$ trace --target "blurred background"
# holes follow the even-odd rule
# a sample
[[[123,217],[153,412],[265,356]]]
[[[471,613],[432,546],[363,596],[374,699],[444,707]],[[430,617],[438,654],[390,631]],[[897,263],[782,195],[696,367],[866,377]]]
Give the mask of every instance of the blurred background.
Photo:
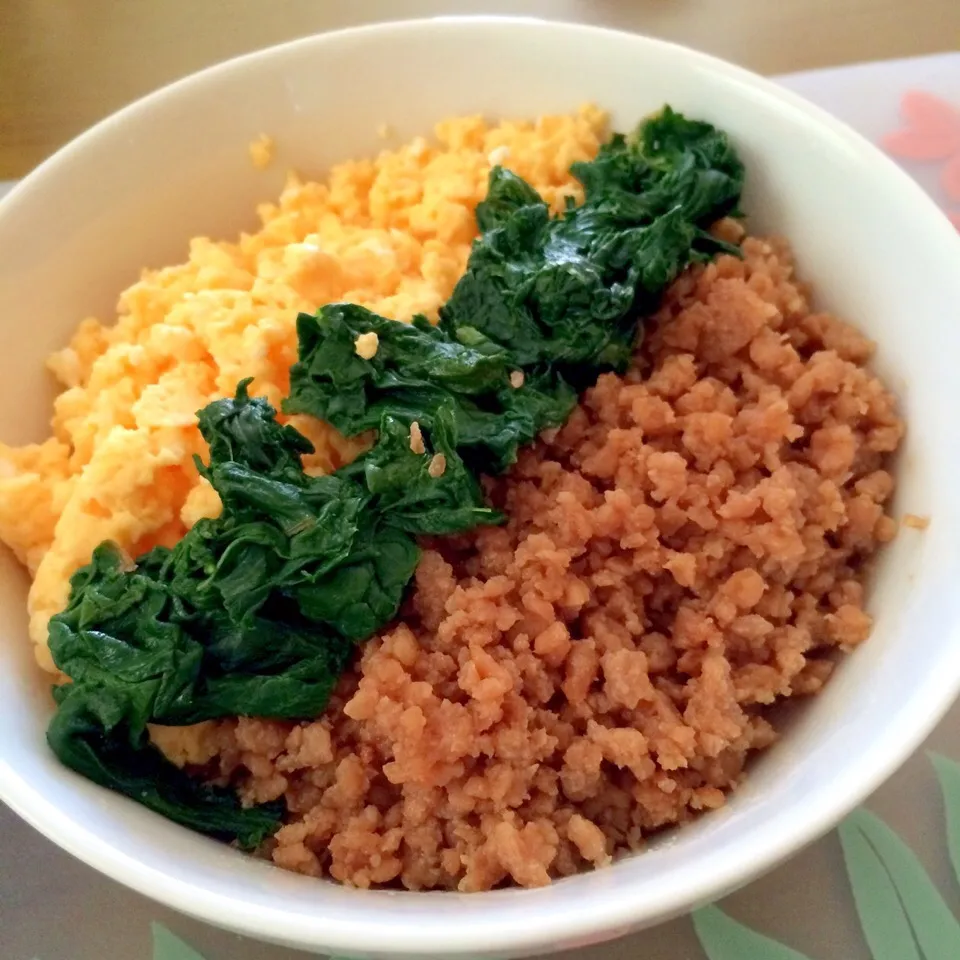
[[[461,13],[508,13],[589,22],[642,32],[700,48],[766,74],[958,49],[960,45],[960,2],[956,0],[514,0],[510,2],[463,2],[459,0],[161,0],[0,0],[0,180],[20,177],[77,133],[131,100],[174,79],[231,56],[310,33],[379,20]]]

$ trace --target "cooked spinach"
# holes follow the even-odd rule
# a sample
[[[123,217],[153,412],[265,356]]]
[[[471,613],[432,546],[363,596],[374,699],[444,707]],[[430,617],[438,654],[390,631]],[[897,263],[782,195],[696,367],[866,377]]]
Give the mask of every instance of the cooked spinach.
[[[498,166],[491,172],[487,196],[475,211],[481,234],[472,249],[467,267],[434,327],[422,316],[402,326],[356,306],[333,304],[299,317],[300,361],[291,369],[291,392],[284,409],[325,419],[349,436],[376,427],[384,413],[430,426],[441,406],[455,411],[461,454],[468,465],[490,472],[503,471],[543,428],[563,421],[576,402],[576,394],[605,370],[623,371],[632,356],[640,317],[654,309],[663,290],[690,263],[729,248],[706,231],[717,218],[736,211],[745,171],[725,135],[709,125],[688,120],[668,108],[642,125],[633,137],[613,136],[593,161],[575,164],[571,170],[584,187],[585,202],[554,217],[538,194],[516,175]],[[359,358],[353,349],[357,336],[376,332],[380,346],[371,361]]]
[[[706,231],[713,221],[737,209],[744,169],[724,134],[665,108],[630,137],[615,135],[592,162],[573,165],[586,200],[554,217],[533,188],[498,166],[476,214],[479,231],[467,267],[435,325],[420,316],[403,325],[351,304],[332,304],[298,318],[299,357],[284,410],[325,418],[347,436],[377,430],[375,446],[332,476],[310,477],[299,460],[312,446],[241,382],[234,397],[216,401],[197,413],[210,458],[197,467],[221,497],[222,514],[197,523],[172,549],[157,547],[130,565],[115,546],[103,543],[72,579],[68,606],[50,620],[49,645],[54,661],[72,681],[55,689],[58,710],[48,730],[48,742],[64,764],[193,829],[253,848],[276,828],[284,810],[279,803],[244,809],[233,792],[208,786],[172,765],[149,741],[148,724],[179,725],[238,715],[294,719],[318,716],[358,644],[395,617],[419,558],[416,536],[454,534],[503,519],[485,503],[478,475],[504,471],[540,431],[565,421],[580,391],[605,370],[623,371],[630,359],[643,315],[655,307],[664,289],[687,265],[728,248]],[[377,351],[369,360],[357,355],[357,338],[372,333],[378,337]]]
[[[563,422],[576,402],[576,391],[548,367],[530,372],[520,389],[512,387],[509,375],[522,370],[506,349],[472,328],[464,328],[451,337],[442,321],[436,326],[420,315],[407,324],[400,324],[355,305],[337,304],[322,307],[316,316],[301,314],[298,320],[300,359],[291,369],[291,391],[283,406],[287,413],[307,413],[325,419],[348,437],[377,427],[387,415],[408,431],[413,420],[426,430],[434,430],[441,418],[452,418],[460,455],[474,471],[500,472],[515,460],[518,447],[531,441],[546,426]],[[378,352],[369,360],[361,359],[355,352],[356,337],[371,332],[378,336]]]

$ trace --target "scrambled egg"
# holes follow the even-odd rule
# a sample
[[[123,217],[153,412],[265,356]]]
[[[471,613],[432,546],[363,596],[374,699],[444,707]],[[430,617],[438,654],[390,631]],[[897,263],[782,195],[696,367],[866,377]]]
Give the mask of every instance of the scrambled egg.
[[[479,116],[440,122],[434,144],[421,139],[372,159],[346,162],[332,169],[324,182],[305,182],[291,174],[278,202],[260,207],[261,230],[228,243],[194,238],[185,264],[149,271],[119,297],[117,322],[108,325],[92,318],[82,321],[69,346],[50,357],[49,367],[64,388],[55,403],[50,440],[16,449],[0,444],[0,537],[31,571],[31,634],[41,666],[56,673],[47,646],[47,620],[68,601],[70,574],[87,562],[96,544],[113,539],[133,557],[157,544],[174,544],[200,517],[215,516],[221,507],[214,491],[197,473],[191,456],[207,452],[196,425],[196,410],[214,399],[233,394],[239,379],[254,376],[252,388],[278,408],[289,387],[289,368],[296,358],[295,314],[335,301],[351,301],[401,321],[420,311],[434,317],[464,269],[475,232],[474,207],[484,197],[490,166],[501,163],[525,178],[558,210],[569,194],[579,199],[579,188],[568,172],[572,162],[594,156],[603,137],[605,116],[587,106],[575,114],[488,126]],[[334,470],[362,450],[362,439],[346,440],[326,424],[304,417],[286,418],[312,440],[317,452],[304,458],[305,468],[316,473]]]

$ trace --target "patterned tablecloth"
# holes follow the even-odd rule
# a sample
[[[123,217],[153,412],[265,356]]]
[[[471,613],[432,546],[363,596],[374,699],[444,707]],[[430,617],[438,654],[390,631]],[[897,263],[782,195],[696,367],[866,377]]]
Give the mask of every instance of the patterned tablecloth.
[[[946,717],[923,749],[836,832],[812,846],[768,876],[713,908],[608,945],[577,951],[576,960],[838,960],[960,960],[960,750],[960,704]],[[294,960],[307,954],[264,946],[181,917],[118,885],[65,854],[0,805],[0,960],[244,960]],[[780,82],[833,112],[889,151],[916,177],[960,228],[960,53],[912,60],[869,64],[783,77]]]

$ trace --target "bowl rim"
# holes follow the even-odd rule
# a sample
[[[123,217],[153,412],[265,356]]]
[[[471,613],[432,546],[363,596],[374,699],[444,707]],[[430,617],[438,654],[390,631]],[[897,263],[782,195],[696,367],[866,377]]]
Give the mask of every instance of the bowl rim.
[[[863,750],[838,776],[834,786],[844,785],[820,803],[809,805],[805,817],[784,830],[784,814],[778,814],[761,834],[755,831],[749,858],[718,862],[691,886],[667,885],[642,906],[628,898],[578,899],[564,913],[552,913],[549,926],[497,922],[499,898],[486,910],[465,918],[443,917],[440,922],[408,932],[380,923],[339,923],[319,912],[311,917],[288,914],[282,907],[248,903],[201,885],[184,884],[118,847],[107,845],[91,830],[54,805],[0,757],[0,798],[43,835],[87,864],[146,897],[199,919],[263,940],[330,950],[430,956],[441,954],[532,952],[549,949],[561,941],[597,942],[647,923],[663,921],[704,904],[769,870],[828,831],[881,784],[918,748],[960,694],[960,669],[953,675],[941,675],[931,693],[932,707],[886,739],[883,751]],[[671,53],[694,67],[739,83],[800,119],[814,123],[840,146],[855,151],[873,171],[912,203],[925,232],[960,250],[960,237],[920,186],[872,143],[831,114],[767,78],[719,58],[670,41],[617,29],[531,16],[475,14],[392,20],[315,33],[229,58],[163,86],[119,109],[72,139],[17,183],[0,201],[0,217],[99,136],[154,105],[212,77],[242,70],[257,59],[286,56],[291,50],[354,39],[440,28],[462,30],[481,24],[497,28],[578,34],[599,40],[617,38]],[[535,899],[536,891],[511,890],[508,894]],[[442,898],[442,892],[396,895]]]

